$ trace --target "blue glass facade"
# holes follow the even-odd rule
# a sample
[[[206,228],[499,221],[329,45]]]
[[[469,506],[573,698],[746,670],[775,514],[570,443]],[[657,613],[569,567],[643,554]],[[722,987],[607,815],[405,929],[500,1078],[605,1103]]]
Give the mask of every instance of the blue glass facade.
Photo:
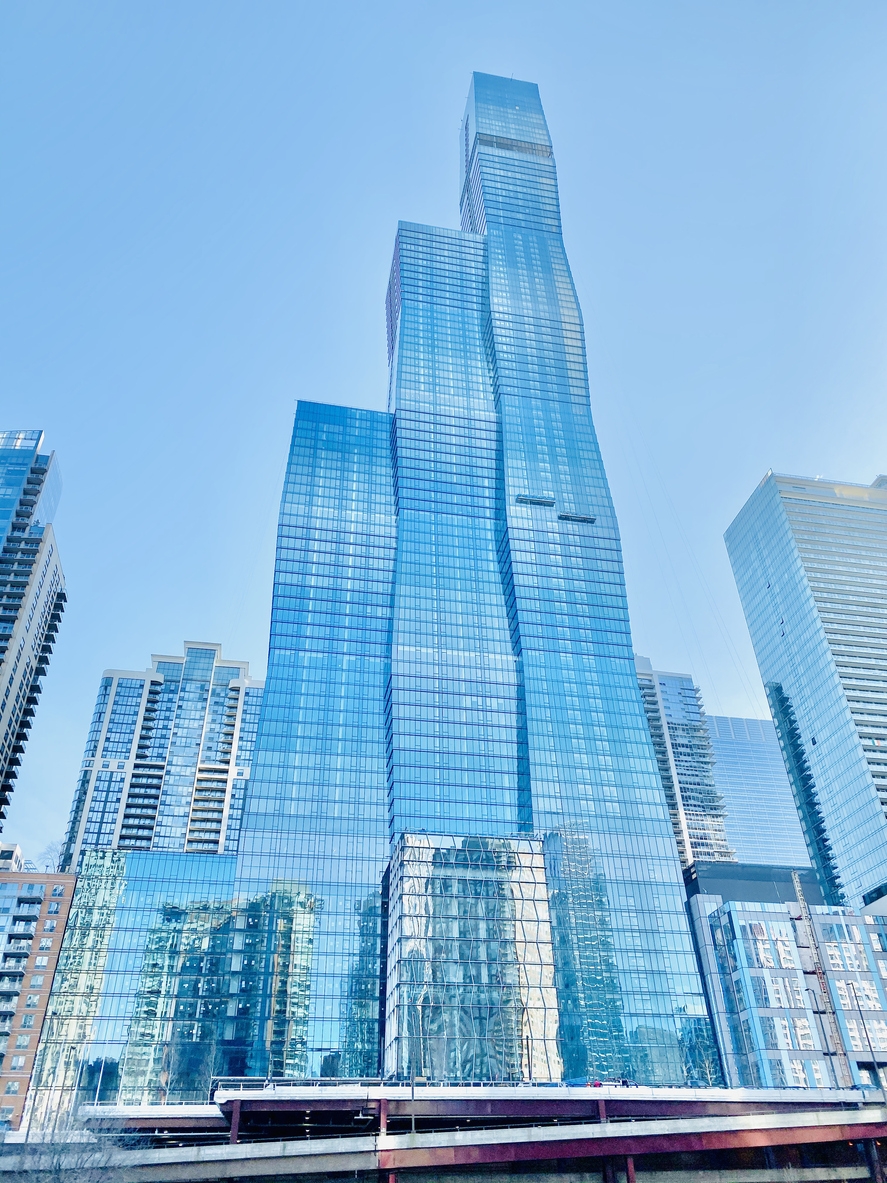
[[[39,431],[0,431],[0,820],[5,816],[23,754],[65,604],[64,578],[51,524],[60,493],[60,478],[54,454],[42,453],[43,433]]]
[[[299,403],[281,509],[267,683],[241,837],[237,890],[252,899],[277,875],[315,902],[304,1069],[313,1076],[377,1074],[382,1039],[395,1045],[410,1031],[381,1031],[379,985],[388,913],[401,906],[385,868],[404,836],[427,833],[442,852],[448,838],[538,843],[543,855],[558,1010],[558,1051],[566,1078],[626,1076],[663,1085],[699,1078],[713,1046],[686,917],[678,853],[635,677],[618,529],[591,417],[581,317],[561,235],[555,168],[538,90],[533,84],[475,74],[463,128],[462,232],[404,223],[398,229],[388,297],[390,382],[388,414]],[[460,1074],[521,1076],[520,1060],[488,1047],[483,1056],[444,1058]],[[274,1005],[267,991],[249,1071],[263,1073],[275,1067],[267,1038]],[[400,1072],[417,1059],[409,1049],[394,1058]]]
[[[706,719],[715,762],[714,775],[715,785],[724,802],[727,839],[738,862],[743,863],[805,867],[809,865],[809,856],[774,725],[770,719],[752,719],[708,715]]]
[[[286,878],[319,901],[312,961],[306,1075],[377,1075],[379,1070],[379,993],[382,878],[388,859],[388,708],[396,523],[391,464],[391,418],[388,414],[300,402],[297,413],[281,505],[273,595],[268,670],[250,788],[241,832],[238,889],[247,898],[266,890],[274,877]],[[248,1070],[261,1075],[274,1070],[267,1032],[273,998],[266,992]],[[269,948],[264,973],[270,975],[275,953]]]
[[[812,862],[828,904],[862,908],[887,898],[887,478],[879,477],[871,487],[768,473],[726,532],[727,547]]]
[[[51,1002],[57,1017],[42,1042],[31,1103],[38,1122],[62,1094],[71,1113],[79,1100],[202,1100],[214,1074],[325,1078],[423,1075],[452,1080],[631,1078],[657,1085],[719,1080],[718,1062],[687,921],[679,857],[635,676],[618,530],[591,418],[581,318],[563,246],[551,146],[535,85],[476,74],[464,125],[463,230],[400,224],[388,292],[389,409],[379,412],[299,402],[280,509],[265,695],[212,646],[187,646],[184,658],[157,658],[149,672],[108,671],[101,684],[72,815],[68,860],[84,860]]]

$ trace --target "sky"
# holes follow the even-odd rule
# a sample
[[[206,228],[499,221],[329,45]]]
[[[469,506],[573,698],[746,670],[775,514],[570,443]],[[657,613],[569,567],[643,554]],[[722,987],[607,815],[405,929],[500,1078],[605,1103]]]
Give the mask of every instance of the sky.
[[[887,468],[887,5],[877,0],[638,0],[304,3],[299,0],[128,0],[122,3],[4,0],[0,19],[0,428],[43,428],[65,480],[55,524],[69,600],[3,836],[35,857],[64,831],[98,683],[104,668],[147,669],[152,653],[181,653],[184,640],[215,641],[262,676],[266,654],[276,516],[295,403],[300,398],[383,410],[386,390],[384,298],[397,219],[458,226],[458,132],[472,69],[539,82],[556,152],[566,244],[584,313],[593,410],[621,527],[635,648],[660,668],[694,675],[710,713],[765,716],[766,705],[721,535],[767,469],[867,483]]]

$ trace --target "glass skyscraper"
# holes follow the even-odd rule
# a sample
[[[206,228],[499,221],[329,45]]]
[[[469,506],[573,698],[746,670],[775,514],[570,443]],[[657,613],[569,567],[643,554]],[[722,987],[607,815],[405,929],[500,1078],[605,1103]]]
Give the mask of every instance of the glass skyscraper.
[[[81,869],[28,1103],[37,1124],[87,1101],[180,1101],[205,1098],[214,1076],[540,1081],[629,1078],[658,1085],[717,1081],[720,1069],[690,935],[679,856],[635,675],[618,530],[591,418],[581,319],[561,237],[554,161],[536,86],[475,74],[463,127],[462,231],[400,224],[388,292],[389,410],[376,412],[307,402],[298,404],[280,510],[267,678],[257,722],[246,717],[246,700],[263,692],[212,646],[186,646],[185,658],[158,658],[149,672],[108,671],[102,681],[72,814],[67,860]]]
[[[241,836],[237,886],[243,900],[261,896],[275,881],[314,903],[307,1005],[290,1013],[265,989],[263,1010],[254,1012],[250,1073],[280,1072],[269,1033],[288,1024],[288,1045],[304,1048],[301,1072],[321,1076],[373,1075],[385,1072],[459,1079],[628,1077],[661,1085],[697,1079],[713,1048],[686,916],[679,858],[635,676],[618,529],[591,416],[581,316],[564,248],[551,143],[536,85],[476,73],[462,127],[461,231],[400,223],[388,291],[389,407],[386,413],[307,403],[298,406],[280,515],[267,682]],[[269,982],[277,954],[266,946],[260,971]]]
[[[857,908],[875,904],[887,898],[887,477],[880,477],[870,486],[770,474],[766,475],[725,534],[727,547],[811,857],[827,903]]]
[[[0,431],[0,818],[5,817],[18,772],[66,600],[64,578],[51,524],[60,494],[60,479],[54,454],[42,453],[43,432],[35,431]]]
[[[224,659],[219,645],[186,643],[184,657],[154,656],[148,671],[107,670],[101,680],[74,798],[61,864],[64,869],[77,869],[82,851],[111,849],[170,851],[198,853],[235,853],[264,685],[250,678],[248,663]]]
[[[706,715],[714,761],[714,784],[723,799],[727,839],[739,863],[804,867],[809,866],[809,857],[792,791],[773,722],[769,719],[742,718]]]

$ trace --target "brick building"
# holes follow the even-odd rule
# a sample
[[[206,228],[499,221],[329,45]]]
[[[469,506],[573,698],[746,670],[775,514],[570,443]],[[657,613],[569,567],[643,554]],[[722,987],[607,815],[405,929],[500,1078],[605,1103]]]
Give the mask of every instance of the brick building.
[[[26,870],[18,846],[4,845],[0,850],[0,1128],[15,1129],[19,1127],[45,1017],[53,977],[73,895],[76,876]]]

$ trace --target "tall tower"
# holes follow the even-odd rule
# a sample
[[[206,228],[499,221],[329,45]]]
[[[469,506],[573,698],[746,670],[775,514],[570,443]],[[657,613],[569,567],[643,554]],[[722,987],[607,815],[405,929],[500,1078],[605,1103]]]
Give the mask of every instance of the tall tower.
[[[535,84],[475,74],[462,129],[462,231],[400,223],[388,293],[389,413],[299,403],[280,514],[267,685],[240,845],[239,890],[248,897],[285,878],[317,902],[304,1043],[308,1075],[376,1074],[383,1043],[385,1072],[462,1079],[628,1077],[660,1085],[698,1078],[700,1060],[712,1057],[710,1031],[687,924],[679,858],[635,675],[618,529],[591,416],[581,316],[563,244],[552,146]],[[256,1027],[253,1072],[269,1071],[267,1036],[275,1016],[270,994]],[[383,954],[386,959],[383,1033],[378,981]]]
[[[812,862],[827,903],[887,909],[887,477],[879,476],[871,486],[779,475],[768,472],[724,535]]]
[[[46,673],[66,599],[58,551],[51,524],[61,488],[55,455],[42,453],[43,432],[39,431],[0,431],[0,646],[0,819],[5,817],[41,690],[41,679]]]
[[[149,671],[106,670],[102,677],[72,806],[61,868],[77,870],[82,852],[93,850],[149,850],[208,854],[235,853],[262,696],[262,683],[249,678],[249,663],[224,659],[219,645],[186,643],[184,657],[154,656]]]
[[[696,861],[736,861],[727,836],[723,798],[715,784],[715,762],[700,691],[690,675],[654,671],[648,658],[636,657],[638,681],[681,860],[684,867]]]

